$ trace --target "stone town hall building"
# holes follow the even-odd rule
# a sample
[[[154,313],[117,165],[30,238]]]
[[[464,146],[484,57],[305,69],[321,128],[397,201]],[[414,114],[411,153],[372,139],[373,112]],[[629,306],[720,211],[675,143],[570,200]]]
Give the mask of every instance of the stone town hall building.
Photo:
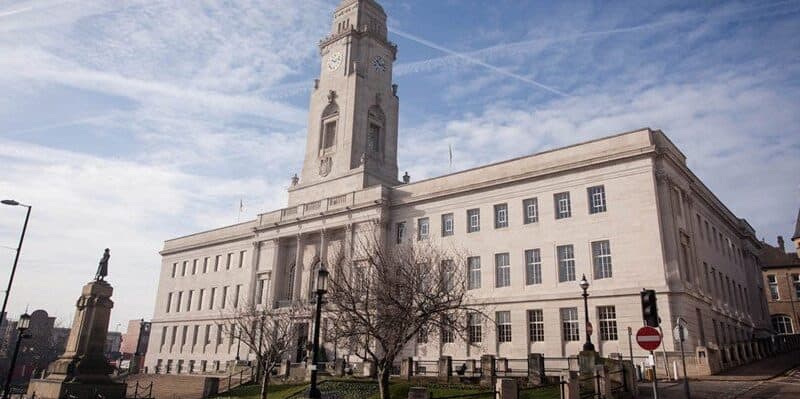
[[[584,273],[591,283],[589,303],[596,347],[603,353],[628,353],[627,327],[642,326],[639,293],[643,287],[657,290],[667,350],[674,350],[671,330],[678,316],[688,322],[690,350],[700,345],[713,349],[768,333],[769,325],[757,257],[760,245],[750,224],[733,214],[687,167],[685,155],[661,131],[646,128],[412,183],[398,181],[398,94],[391,75],[398,48],[387,39],[386,13],[374,0],[343,0],[334,13],[331,33],[320,42],[321,74],[311,95],[305,159],[300,177],[292,180],[286,208],[258,215],[255,220],[165,241],[147,365],[162,372],[216,371],[235,358],[237,348],[234,340],[214,325],[228,309],[250,302],[273,308],[308,299],[313,272],[332,244],[351,247],[357,233],[377,221],[393,242],[422,239],[468,250],[468,283],[475,297],[491,306],[497,325],[483,326],[481,343],[415,343],[409,350],[417,359],[435,359],[448,354],[457,359],[478,358],[483,354],[524,359],[531,351],[558,358],[573,355],[582,349],[584,316],[577,282]],[[303,342],[311,329],[310,322],[298,324],[298,342]]]

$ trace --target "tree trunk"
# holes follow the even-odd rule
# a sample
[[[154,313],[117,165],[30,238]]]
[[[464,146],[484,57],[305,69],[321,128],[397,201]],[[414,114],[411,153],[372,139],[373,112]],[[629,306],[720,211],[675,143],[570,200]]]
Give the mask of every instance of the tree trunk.
[[[267,387],[268,389],[270,371],[265,369],[264,368],[263,373],[263,374],[261,386],[260,399],[266,399],[267,397]]]
[[[380,395],[380,399],[390,399],[390,391],[389,389],[391,369],[388,367],[381,367],[378,371],[378,379]]]

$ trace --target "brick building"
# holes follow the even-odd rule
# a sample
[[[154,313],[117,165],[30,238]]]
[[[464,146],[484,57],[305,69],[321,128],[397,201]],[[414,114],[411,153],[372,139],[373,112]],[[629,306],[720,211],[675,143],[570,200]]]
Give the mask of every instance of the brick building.
[[[799,212],[794,234],[792,238],[796,251],[788,254],[785,249],[785,242],[783,237],[778,237],[778,247],[765,245],[762,252],[763,272],[765,283],[765,293],[767,300],[772,327],[775,334],[788,334],[797,333],[800,326],[800,214]]]

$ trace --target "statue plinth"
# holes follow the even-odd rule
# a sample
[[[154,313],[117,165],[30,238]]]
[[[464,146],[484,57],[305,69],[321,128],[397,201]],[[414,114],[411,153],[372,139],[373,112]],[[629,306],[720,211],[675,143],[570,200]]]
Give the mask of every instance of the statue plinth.
[[[107,399],[124,398],[127,384],[112,381],[110,375],[114,369],[105,359],[104,350],[113,303],[110,298],[114,290],[108,282],[98,279],[85,285],[76,304],[76,312],[64,354],[48,367],[47,376],[42,379],[31,380],[27,394],[43,399],[59,399],[65,397],[80,399],[94,399],[101,395]]]

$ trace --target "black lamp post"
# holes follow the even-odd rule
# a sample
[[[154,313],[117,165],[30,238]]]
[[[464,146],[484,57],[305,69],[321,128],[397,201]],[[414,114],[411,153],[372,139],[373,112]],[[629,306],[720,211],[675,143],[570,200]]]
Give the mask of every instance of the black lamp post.
[[[584,301],[585,318],[586,334],[586,341],[583,346],[583,351],[595,351],[595,347],[591,341],[591,327],[589,319],[588,306],[588,295],[587,291],[590,285],[584,274],[580,282],[580,286],[583,292],[582,294]]]
[[[316,308],[314,332],[313,339],[311,372],[309,393],[308,394],[308,398],[317,399],[321,398],[321,393],[317,386],[318,361],[319,345],[319,340],[321,317],[322,298],[326,291],[327,280],[329,273],[323,264],[318,271],[316,287]]]
[[[237,366],[240,360],[240,354],[241,334],[241,328],[239,328],[237,336],[237,351],[235,361]]]
[[[9,369],[3,392],[2,399],[8,399],[10,396],[10,386],[21,342],[23,338],[28,338],[26,332],[30,325],[30,315],[24,313],[20,318],[17,325],[18,332],[18,336]]]
[[[0,310],[0,324],[4,321],[7,304],[16,270],[21,251],[32,207],[18,202],[14,200],[2,200],[0,203],[11,206],[22,206],[27,208],[26,216],[19,242],[8,283],[2,307]]]

